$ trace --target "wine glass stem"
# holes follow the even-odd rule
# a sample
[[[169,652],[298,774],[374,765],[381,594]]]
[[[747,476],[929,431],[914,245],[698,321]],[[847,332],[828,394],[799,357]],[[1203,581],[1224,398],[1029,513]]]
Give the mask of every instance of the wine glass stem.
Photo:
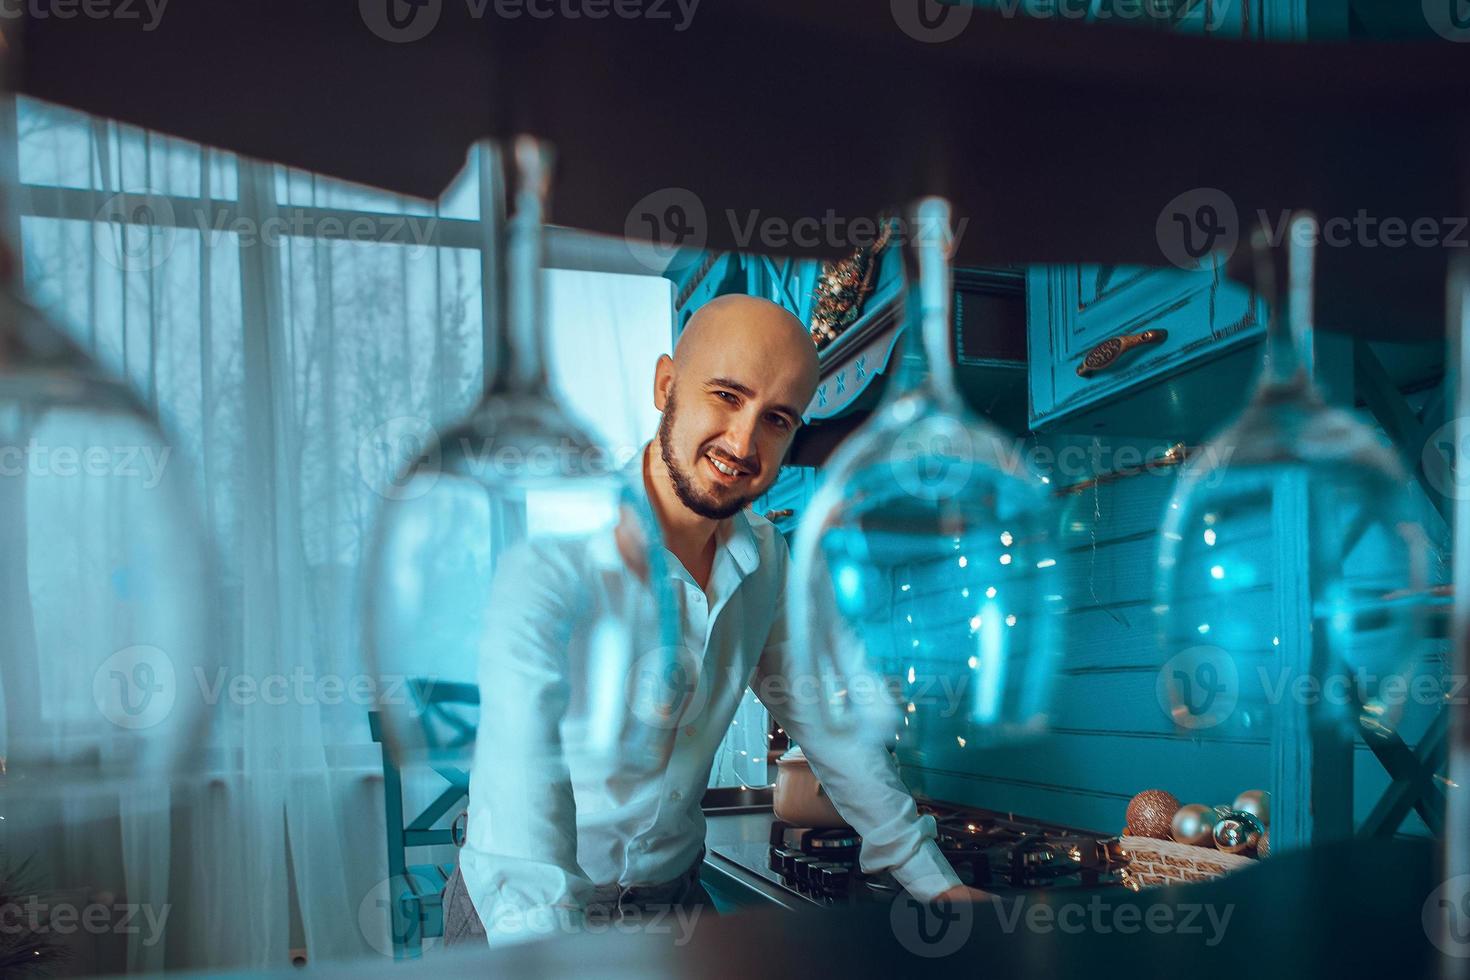
[[[1314,369],[1313,333],[1313,308],[1315,288],[1314,265],[1317,230],[1315,218],[1310,213],[1300,212],[1293,215],[1288,226],[1288,286],[1285,309],[1278,302],[1271,311],[1266,328],[1267,358],[1266,368],[1270,382],[1284,383],[1303,373],[1310,379]]]
[[[538,146],[532,153],[519,147],[515,214],[507,220],[504,155],[499,146],[484,140],[480,145],[479,186],[482,234],[482,270],[486,393],[542,394],[547,390],[541,311],[542,305],[546,162]]]
[[[897,390],[901,394],[913,390],[926,380],[936,396],[944,399],[956,394],[951,351],[951,272],[948,253],[951,236],[949,203],[941,198],[924,198],[911,212],[904,257],[912,285],[907,300],[918,316],[909,316],[909,333]],[[917,325],[917,336],[912,332]]]

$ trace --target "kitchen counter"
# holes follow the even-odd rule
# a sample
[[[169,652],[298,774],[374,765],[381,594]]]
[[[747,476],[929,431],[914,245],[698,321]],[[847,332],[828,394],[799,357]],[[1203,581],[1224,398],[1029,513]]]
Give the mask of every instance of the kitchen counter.
[[[1084,904],[1062,892],[1038,893],[1009,908],[980,903],[958,914],[943,947],[922,944],[895,902],[820,910],[809,905],[788,913],[775,909],[697,919],[692,929],[573,935],[499,950],[431,951],[423,963],[357,963],[309,969],[314,975],[352,980],[418,975],[427,968],[442,976],[760,977],[764,980],[809,980],[814,970],[845,978],[916,975],[969,976],[1105,976],[1125,973],[1133,980],[1256,976],[1329,977],[1430,977],[1442,965],[1424,930],[1420,916],[1437,899],[1433,844],[1427,841],[1378,839],[1347,842],[1279,855],[1221,880],[1130,892],[1124,889],[1087,894]],[[758,820],[716,821],[715,833],[737,845],[753,836]]]

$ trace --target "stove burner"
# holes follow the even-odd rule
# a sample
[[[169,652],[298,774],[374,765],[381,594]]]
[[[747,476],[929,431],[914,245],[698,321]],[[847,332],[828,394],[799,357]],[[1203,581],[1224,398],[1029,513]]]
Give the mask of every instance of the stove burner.
[[[1034,888],[1121,886],[1126,884],[1128,860],[1119,840],[1014,817],[926,807],[937,819],[939,848],[965,884],[989,891],[1000,892]],[[772,823],[770,866],[787,885],[823,904],[869,897],[891,896],[902,890],[890,874],[863,875],[857,863],[861,840],[850,828],[828,829],[795,828],[778,821]]]

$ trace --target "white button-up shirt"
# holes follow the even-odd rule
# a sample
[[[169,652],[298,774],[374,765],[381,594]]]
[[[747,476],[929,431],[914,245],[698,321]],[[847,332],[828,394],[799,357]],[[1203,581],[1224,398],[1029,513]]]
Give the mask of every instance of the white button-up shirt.
[[[797,667],[787,635],[784,594],[790,553],[773,524],[745,510],[718,524],[716,552],[707,589],[701,589],[673,553],[662,553],[679,600],[684,660],[697,679],[680,715],[654,727],[659,744],[649,750],[647,715],[633,719],[638,701],[623,694],[624,678],[587,678],[578,671],[596,637],[571,625],[597,602],[620,610],[634,629],[653,627],[653,595],[624,568],[610,533],[592,540],[527,542],[503,555],[492,589],[493,634],[481,647],[481,719],[471,772],[468,835],[459,863],[472,902],[491,936],[521,934],[538,918],[574,928],[596,885],[645,886],[674,880],[696,860],[704,843],[705,821],[700,805],[716,752],[746,690],[793,692]],[[934,818],[920,816],[885,747],[829,730],[817,700],[788,695],[765,702],[773,717],[803,750],[840,813],[863,838],[859,864],[866,873],[888,870],[912,893],[923,900],[961,882],[937,848]],[[582,756],[569,746],[595,744],[610,731],[628,742],[611,751]],[[636,492],[645,494],[641,452],[629,466],[628,480]],[[628,717],[609,720],[607,713],[621,709]]]

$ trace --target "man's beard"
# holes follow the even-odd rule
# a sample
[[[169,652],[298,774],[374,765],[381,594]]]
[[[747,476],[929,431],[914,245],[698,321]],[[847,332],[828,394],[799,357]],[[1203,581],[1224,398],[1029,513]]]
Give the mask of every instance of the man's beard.
[[[671,443],[676,411],[675,399],[671,390],[658,429],[658,438],[661,457],[669,473],[676,496],[690,510],[703,517],[716,520],[722,520],[735,514],[744,508],[752,498],[738,496],[729,502],[722,503],[709,495],[703,494],[694,486],[692,477],[675,459]]]

